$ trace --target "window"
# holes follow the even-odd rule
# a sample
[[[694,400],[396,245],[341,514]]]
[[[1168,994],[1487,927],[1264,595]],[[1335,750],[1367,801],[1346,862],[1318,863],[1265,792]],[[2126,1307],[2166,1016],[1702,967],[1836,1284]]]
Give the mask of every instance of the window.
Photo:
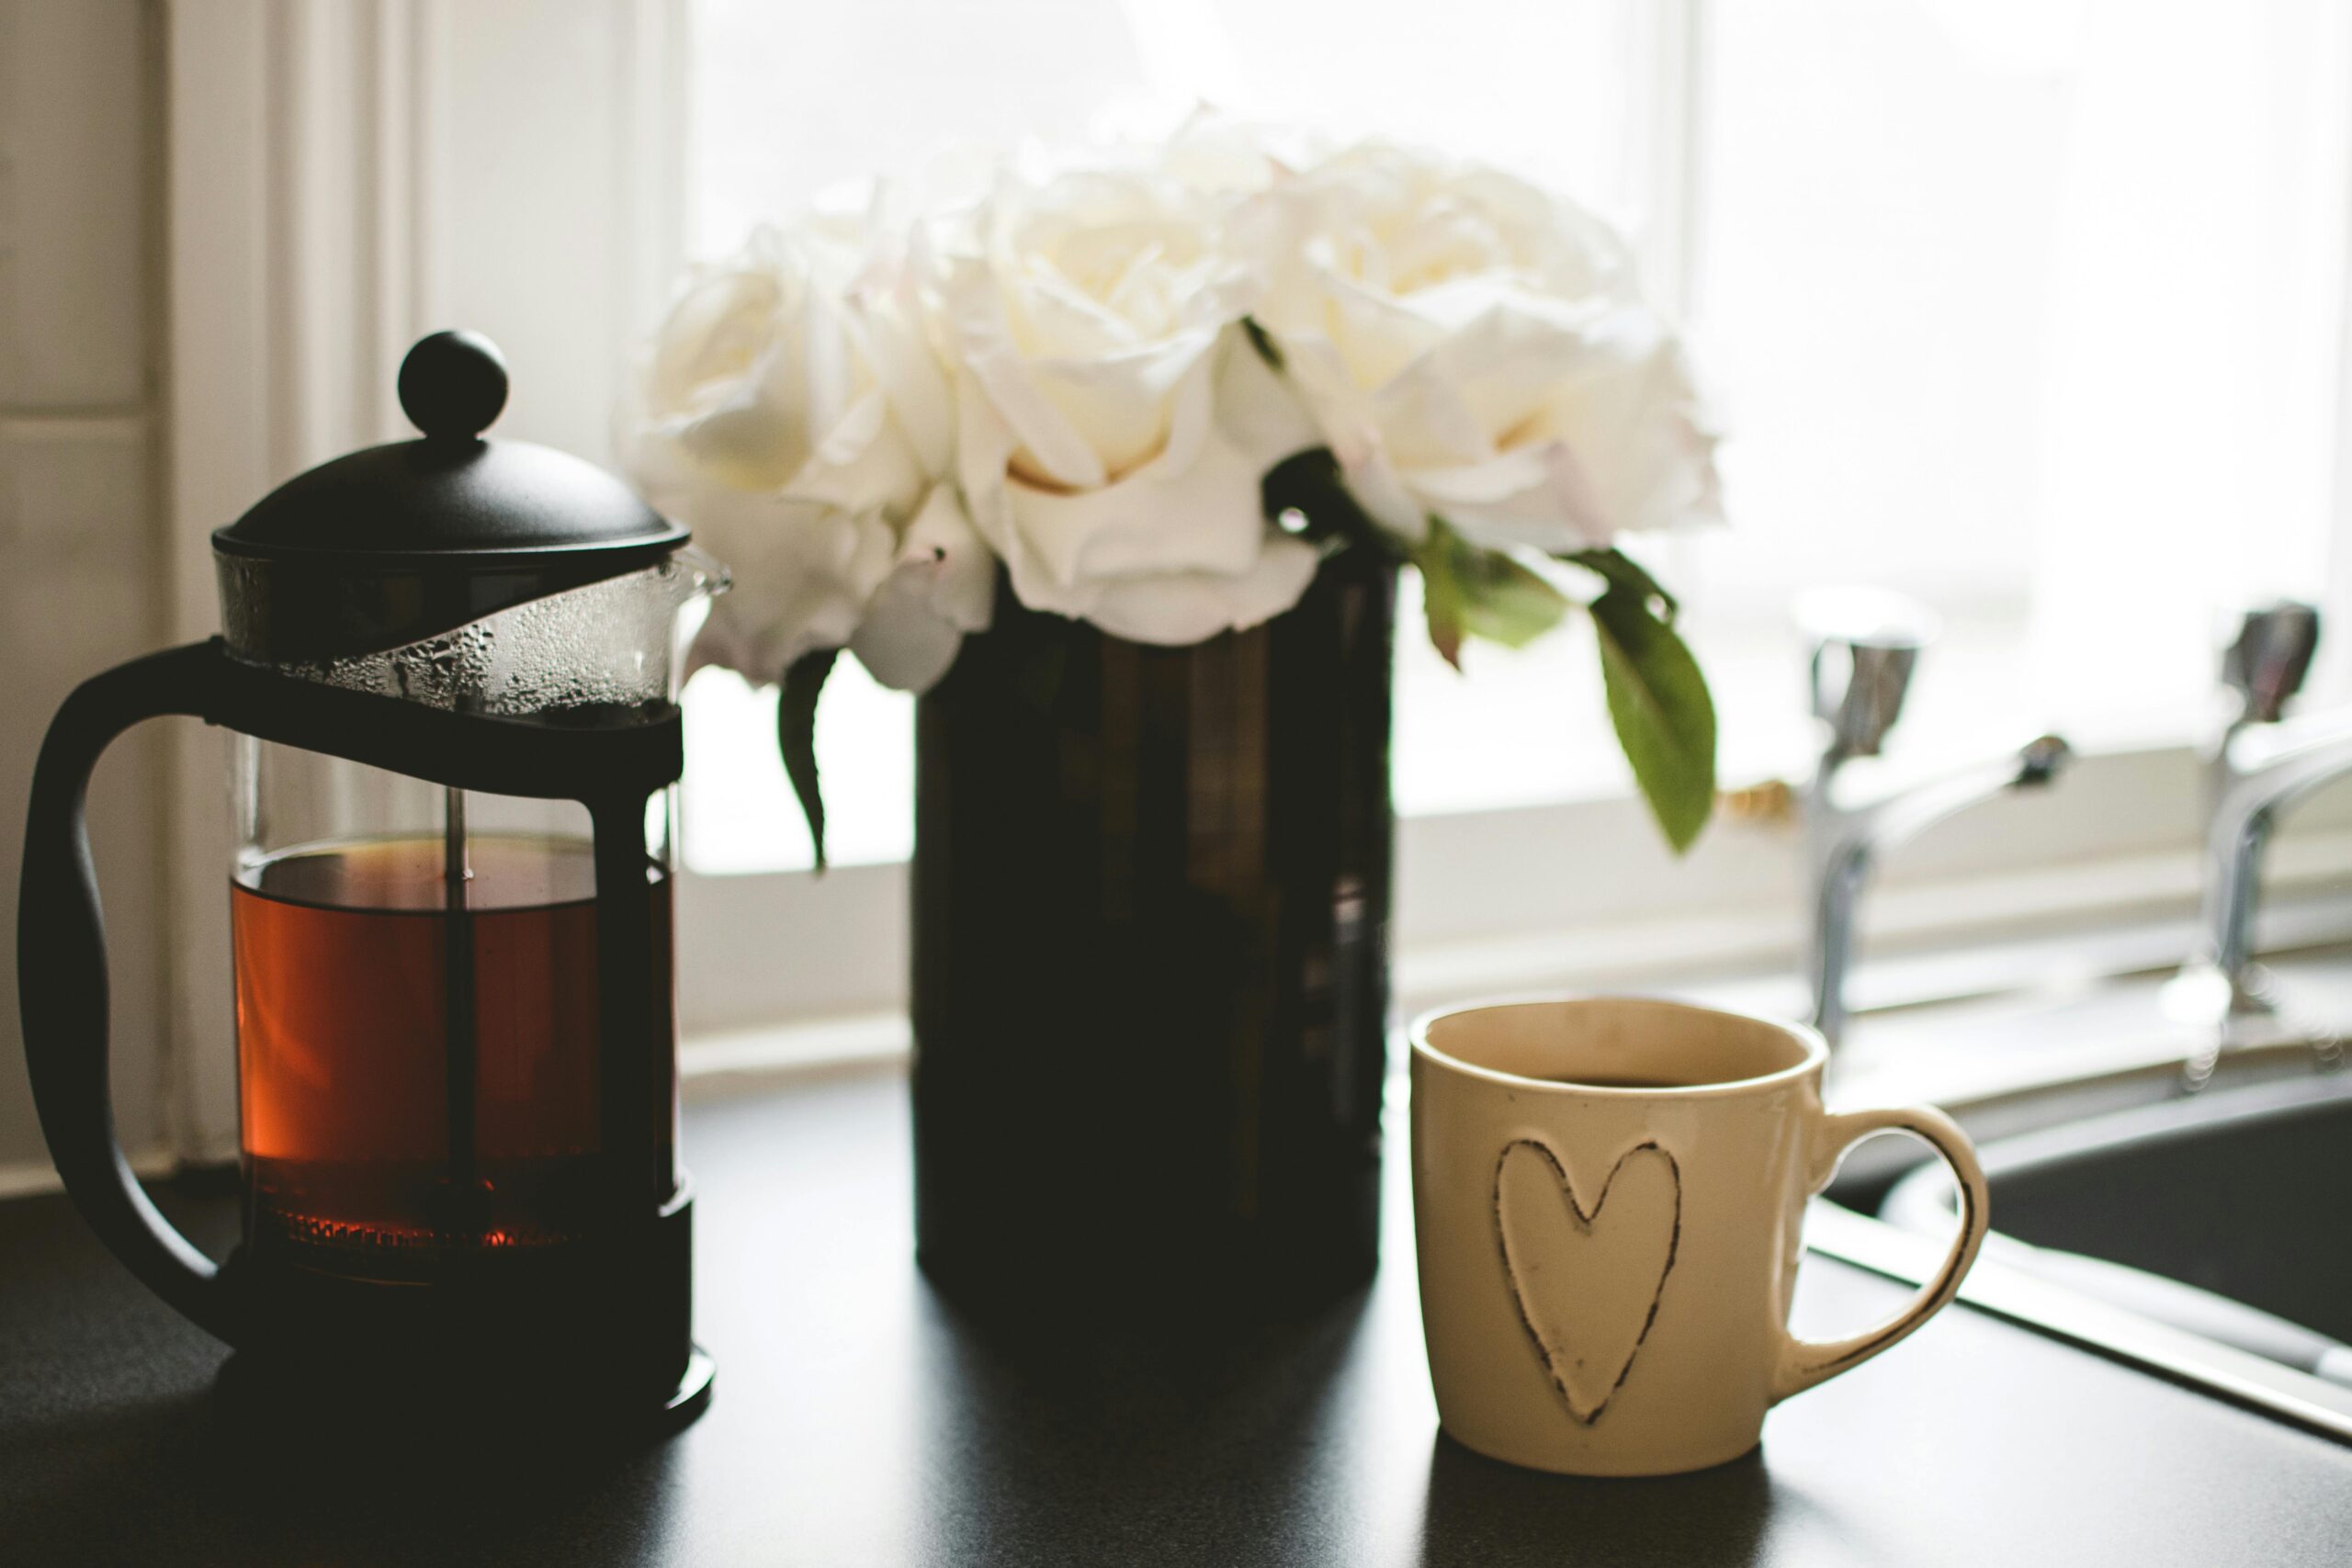
[[[698,0],[690,57],[688,250],[724,253],[757,220],[867,172],[908,174],[943,143],[1082,133],[1135,107],[1210,100],[1240,114],[1419,139],[1502,162],[1576,194],[1631,228],[1655,291],[1684,310],[1732,435],[1724,455],[1731,530],[1664,547],[1719,696],[1726,779],[1802,772],[1811,748],[1792,597],[1810,582],[1860,581],[1911,592],[1941,614],[1947,637],[1926,660],[1901,743],[1922,764],[1975,755],[2055,726],[2086,748],[2182,747],[2209,716],[2217,615],[2238,598],[2278,592],[2326,601],[2352,581],[2338,471],[2352,137],[2352,11],[2312,0],[1454,0],[1442,28],[1389,21],[1365,0],[1022,0],[982,7],[920,0],[819,9]],[[1606,731],[1590,643],[1572,627],[1521,654],[1477,647],[1463,677],[1399,629],[1396,785],[1410,891],[1416,819],[1620,798],[1628,785]],[[714,671],[692,686],[685,853],[696,873],[775,874],[807,865],[808,842],[773,750],[773,698]],[[837,860],[886,865],[909,852],[912,763],[909,703],[842,664],[819,722]],[[1713,842],[1671,874],[1695,903],[1748,851]],[[2352,638],[2338,637],[2312,682],[2314,704],[2352,690]],[[1407,912],[1406,928],[1469,930],[1475,919]],[[2053,809],[2098,815],[2088,795]]]
[[[2256,593],[2324,594],[2338,547],[2336,480],[2352,25],[2342,6],[2282,0],[2187,0],[2154,5],[2083,0],[1714,0],[1700,92],[1702,189],[1693,267],[1695,316],[1736,433],[1725,466],[1736,528],[1696,552],[1710,629],[1765,620],[1805,581],[1834,575],[1896,586],[1935,604],[1965,643],[1934,666],[1913,730],[1981,747],[1987,724],[2055,722],[2090,743],[2181,733],[2206,711],[2215,613]]]
[[[2213,608],[2238,594],[2287,591],[2319,600],[2333,618],[2308,705],[2352,697],[2352,542],[2345,524],[2344,310],[2352,209],[2352,9],[2329,0],[1448,0],[1441,26],[1397,0],[887,0],[812,8],[744,0],[641,0],[614,6],[225,6],[220,26],[164,28],[163,183],[171,199],[161,410],[170,420],[164,622],[178,639],[213,631],[207,531],[304,466],[401,433],[390,369],[406,342],[451,323],[487,331],[518,370],[500,434],[609,459],[610,410],[681,254],[727,251],[752,223],[845,177],[912,168],[943,141],[1077,133],[1140,104],[1164,113],[1204,96],[1247,114],[1419,138],[1511,164],[1613,214],[1632,231],[1654,289],[1686,313],[1728,417],[1729,531],[1666,548],[1720,698],[1725,775],[1794,774],[1811,760],[1790,592],[1813,581],[1872,581],[1927,598],[1946,620],[1897,740],[1910,763],[1931,767],[2057,724],[2098,757],[2059,791],[1957,820],[1887,872],[1936,878],[1911,902],[1923,940],[1950,941],[1960,907],[2117,911],[2124,885],[2185,911],[2196,880],[2194,731],[2209,710]],[[1666,959],[1787,966],[1796,934],[1793,858],[1785,840],[1727,823],[1675,863],[1645,829],[1602,726],[1591,652],[1573,628],[1519,656],[1481,649],[1459,678],[1406,637],[1398,667],[1399,987],[1409,1005],[1466,989],[1652,976]],[[840,874],[816,886],[763,699],[718,671],[693,682],[680,922],[690,1028],[842,1013],[838,1049],[871,1050],[902,992],[911,741],[906,706],[843,664],[820,721]],[[167,974],[149,993],[166,1021],[183,1153],[234,1151],[218,810],[203,789],[168,791]],[[2290,832],[2273,876],[2352,863],[2352,834],[2297,848]],[[217,778],[217,735],[173,737],[174,779]],[[2005,904],[1939,880],[1966,871],[1998,880]]]

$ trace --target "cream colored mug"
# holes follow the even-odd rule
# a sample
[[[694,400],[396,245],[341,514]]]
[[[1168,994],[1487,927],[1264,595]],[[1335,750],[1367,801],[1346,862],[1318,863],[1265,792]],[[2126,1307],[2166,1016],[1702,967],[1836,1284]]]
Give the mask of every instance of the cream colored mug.
[[[1412,1028],[1412,1159],[1420,1291],[1428,1356],[1442,1428],[1469,1449],[1521,1466],[1586,1475],[1664,1475],[1724,1463],[1756,1447],[1770,1406],[1857,1365],[1903,1338],[1953,1298],[1987,1231],[1986,1189],[1970,1143],[1949,1118],[1927,1107],[1828,1114],[1819,1096],[1826,1047],[1811,1029],[1657,1000],[1592,998],[1499,1002],[1430,1014]],[[1823,1344],[1793,1338],[1787,1330],[1806,1199],[1825,1187],[1848,1147],[1866,1134],[1893,1128],[1917,1134],[1954,1169],[1962,1193],[1962,1228],[1938,1274],[1898,1315],[1850,1338]]]

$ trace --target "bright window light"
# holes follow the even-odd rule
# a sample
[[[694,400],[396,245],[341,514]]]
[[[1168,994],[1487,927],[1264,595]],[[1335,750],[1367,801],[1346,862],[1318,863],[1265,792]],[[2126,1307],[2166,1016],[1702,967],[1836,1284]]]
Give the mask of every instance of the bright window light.
[[[1451,0],[1440,28],[1362,0],[888,0],[817,8],[702,0],[695,8],[691,249],[723,254],[756,222],[867,172],[914,175],[941,145],[1072,134],[1206,96],[1239,114],[1418,139],[1510,164],[1628,223],[1649,255],[1666,213],[1687,216],[1687,249],[1671,253],[1700,359],[1725,413],[1726,533],[1668,545],[1657,563],[1682,588],[1724,716],[1723,770],[1731,781],[1804,765],[1802,650],[1788,605],[1807,583],[1868,581],[1915,594],[1940,612],[1948,635],[1925,662],[1901,739],[1917,756],[1963,756],[2061,726],[2080,744],[2187,737],[2209,711],[2216,617],[2252,594],[2328,598],[2332,577],[2352,580],[2338,510],[2352,9],[2312,0],[1697,0],[1697,67],[1679,75],[1648,0]],[[1428,651],[1409,592],[1400,615],[1395,787],[1404,813],[1451,812],[1589,796],[1628,787],[1601,709],[1589,636],[1574,626],[1522,653],[1474,646],[1463,677]],[[698,872],[785,871],[808,863],[808,840],[775,757],[773,698],[714,671],[689,687],[686,856]],[[901,859],[911,840],[911,705],[842,660],[826,694],[819,730],[835,857],[845,863]],[[2312,683],[2315,705],[2352,692],[2352,638],[2338,637]]]

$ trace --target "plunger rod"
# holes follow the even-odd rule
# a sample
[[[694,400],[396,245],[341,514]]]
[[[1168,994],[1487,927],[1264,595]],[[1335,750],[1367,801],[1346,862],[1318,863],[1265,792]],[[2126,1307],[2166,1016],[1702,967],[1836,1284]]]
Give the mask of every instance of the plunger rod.
[[[467,849],[464,791],[445,787],[445,845],[446,1096],[451,1178],[460,1192],[471,1193],[477,1179],[475,976],[468,895],[469,870]]]

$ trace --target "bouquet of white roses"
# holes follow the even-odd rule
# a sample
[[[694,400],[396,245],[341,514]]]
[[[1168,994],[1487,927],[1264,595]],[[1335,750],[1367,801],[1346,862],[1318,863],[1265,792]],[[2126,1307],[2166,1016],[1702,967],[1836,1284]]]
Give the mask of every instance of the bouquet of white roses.
[[[1163,146],[1000,167],[978,197],[896,217],[885,197],[854,220],[814,216],[755,234],[739,256],[695,273],[655,338],[628,418],[633,470],[650,495],[730,563],[736,585],[701,632],[695,658],[782,685],[785,758],[823,852],[811,746],[817,694],[842,647],[886,685],[924,691],[989,622],[1001,569],[1017,602],[1139,642],[1181,646],[1268,620],[1296,603],[1329,550],[1378,549],[1420,571],[1430,636],[1451,661],[1466,636],[1523,645],[1588,601],[1619,741],[1668,838],[1679,849],[1698,833],[1713,800],[1714,718],[1702,677],[1672,627],[1674,604],[1616,538],[1717,516],[1713,441],[1673,330],[1638,294],[1625,245],[1587,212],[1500,171],[1378,142],[1286,158],[1238,127],[1197,121]]]

